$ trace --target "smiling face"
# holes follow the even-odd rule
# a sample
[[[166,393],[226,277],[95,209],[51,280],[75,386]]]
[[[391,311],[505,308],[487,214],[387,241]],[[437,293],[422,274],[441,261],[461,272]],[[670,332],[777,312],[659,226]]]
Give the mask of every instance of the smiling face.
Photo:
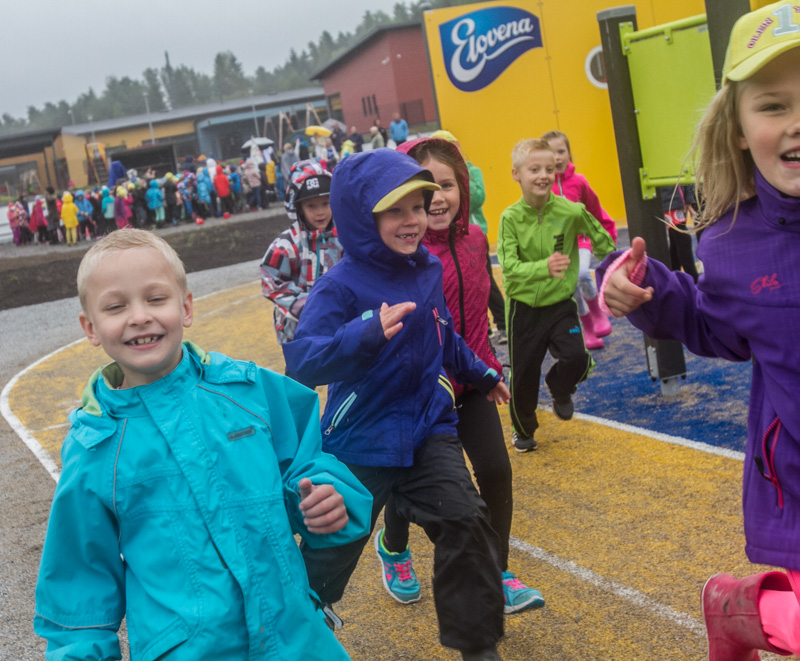
[[[526,155],[519,166],[512,169],[512,177],[519,183],[523,197],[528,205],[537,209],[543,208],[549,197],[555,178],[555,160],[553,152],[549,150],[535,150]]]
[[[154,382],[171,372],[181,360],[183,329],[190,326],[193,318],[191,293],[182,291],[174,271],[164,256],[154,247],[139,247],[107,254],[88,275],[86,286],[87,293],[85,311],[80,316],[80,322],[89,341],[95,346],[102,346],[105,352],[118,363],[124,375],[123,387],[129,388]]]
[[[555,169],[558,174],[563,174],[566,170],[571,160],[571,154],[564,138],[561,137],[549,138],[548,142],[553,151],[555,159]]]
[[[461,196],[456,175],[452,167],[434,158],[431,158],[421,164],[422,167],[428,170],[433,174],[435,183],[442,187],[440,191],[434,191],[427,218],[428,222],[428,228],[434,230],[441,230],[449,227],[458,214]]]
[[[786,195],[800,198],[800,46],[779,56],[747,80],[740,83],[739,98],[739,120],[741,129],[740,148],[749,150],[758,169],[771,185]]]
[[[320,197],[299,201],[303,216],[307,223],[316,230],[321,230],[326,228],[330,222],[332,214],[329,204],[329,197]]]
[[[423,194],[422,190],[415,190],[402,198],[388,209],[381,212],[375,213],[375,220],[381,240],[394,252],[404,255],[410,255],[415,253],[428,226]]]

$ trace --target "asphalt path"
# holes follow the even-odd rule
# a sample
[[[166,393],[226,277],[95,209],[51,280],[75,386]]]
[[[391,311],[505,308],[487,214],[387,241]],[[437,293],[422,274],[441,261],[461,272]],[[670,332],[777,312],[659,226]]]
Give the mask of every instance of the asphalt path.
[[[548,603],[544,609],[506,617],[507,636],[499,647],[505,661],[601,659],[700,660],[707,657],[698,595],[707,576],[723,570],[740,576],[757,570],[744,558],[740,506],[741,456],[736,452],[662,436],[610,420],[580,416],[567,424],[542,410],[538,452],[520,455],[509,448],[514,475],[515,512],[510,567],[523,581],[540,589]],[[0,518],[0,659],[40,659],[44,647],[31,631],[35,577],[53,489],[65,414],[74,407],[91,369],[104,360],[100,352],[81,339],[76,299],[0,312],[0,381],[4,386],[5,414],[14,421],[16,431],[5,421],[0,422],[0,492],[4,501]],[[418,605],[400,606],[384,593],[370,543],[337,610],[346,624],[339,636],[355,660],[458,659],[458,654],[439,646],[430,586],[432,558],[430,543],[414,528],[411,544],[424,593]],[[190,275],[190,285],[196,296],[195,323],[186,336],[202,346],[283,371],[282,357],[270,325],[270,309],[261,296],[254,263]],[[508,440],[511,435],[506,407],[501,412]]]

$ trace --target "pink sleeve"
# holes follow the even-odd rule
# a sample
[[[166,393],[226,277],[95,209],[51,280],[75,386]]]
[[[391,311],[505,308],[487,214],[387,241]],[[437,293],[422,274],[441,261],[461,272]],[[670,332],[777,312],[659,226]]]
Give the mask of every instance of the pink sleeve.
[[[581,202],[585,205],[587,210],[597,219],[611,236],[615,243],[617,239],[617,232],[615,222],[601,205],[599,198],[586,179],[581,174],[583,186],[582,189]]]
[[[621,267],[628,258],[632,249],[627,249],[612,262],[606,270],[601,285],[598,298],[601,310],[607,314],[611,314],[604,297],[607,283],[612,274]],[[638,286],[640,286],[644,280],[647,262],[647,256],[645,253],[636,265],[635,265],[630,274],[630,282]]]

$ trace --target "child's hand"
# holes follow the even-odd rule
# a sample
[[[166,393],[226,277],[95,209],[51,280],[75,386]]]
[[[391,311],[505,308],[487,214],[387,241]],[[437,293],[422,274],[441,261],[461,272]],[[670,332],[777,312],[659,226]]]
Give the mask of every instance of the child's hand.
[[[496,403],[497,404],[506,404],[510,399],[510,393],[503,381],[500,381],[486,396],[488,400]]]
[[[627,260],[615,271],[610,275],[605,283],[604,296],[605,303],[614,317],[622,317],[633,311],[643,304],[651,300],[654,292],[652,287],[642,288],[632,283],[630,279],[633,270],[645,255],[646,245],[644,240],[640,237],[635,237],[632,242],[630,253]]]
[[[334,486],[329,484],[319,485],[313,485],[310,479],[302,478],[299,483],[301,500],[299,507],[304,516],[304,523],[310,532],[317,534],[326,534],[335,532],[343,528],[349,520],[343,498],[336,490]]]
[[[570,257],[559,252],[555,252],[548,258],[547,263],[550,274],[553,277],[563,279],[565,273],[570,263]]]
[[[402,328],[404,324],[400,321],[404,316],[416,309],[416,303],[412,302],[408,302],[396,304],[390,307],[385,302],[381,304],[380,314],[380,318],[386,339],[389,340],[397,334]]]

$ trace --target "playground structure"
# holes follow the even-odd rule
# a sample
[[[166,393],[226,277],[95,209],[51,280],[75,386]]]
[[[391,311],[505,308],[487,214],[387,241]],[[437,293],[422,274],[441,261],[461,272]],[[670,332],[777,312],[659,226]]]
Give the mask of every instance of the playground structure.
[[[715,91],[720,79],[726,44],[732,25],[739,16],[751,10],[750,3],[745,0],[706,0],[707,13],[643,30],[637,30],[636,11],[632,5],[605,10],[597,13],[601,35],[620,172],[630,237],[644,237],[650,256],[669,264],[669,249],[666,225],[661,220],[661,203],[656,194],[656,187],[695,183],[691,160],[687,156],[691,149],[694,129]],[[650,377],[660,382],[662,395],[677,394],[680,378],[685,378],[686,370],[682,344],[675,341],[658,341],[644,335],[645,353]]]

